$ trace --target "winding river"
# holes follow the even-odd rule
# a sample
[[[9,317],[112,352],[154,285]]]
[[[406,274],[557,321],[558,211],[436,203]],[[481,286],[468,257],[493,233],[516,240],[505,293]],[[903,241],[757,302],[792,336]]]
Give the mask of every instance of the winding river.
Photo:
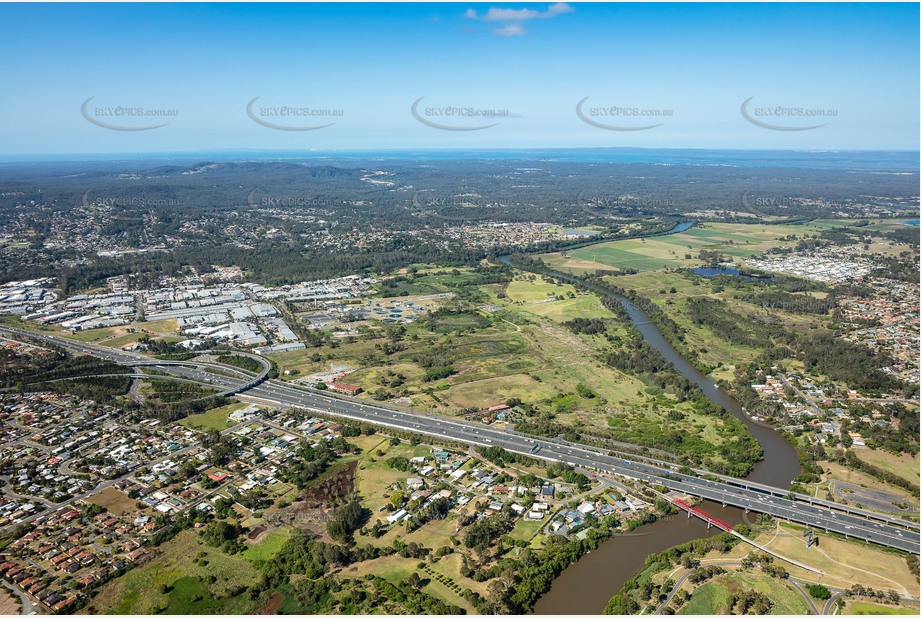
[[[623,584],[642,568],[648,555],[678,544],[718,532],[698,520],[676,515],[642,527],[630,534],[615,536],[565,570],[554,582],[551,590],[541,597],[534,608],[534,614],[600,614],[610,598],[619,591]],[[731,396],[674,349],[644,311],[625,298],[567,273],[549,270],[547,273],[618,301],[648,344],[662,354],[680,374],[697,385],[703,394],[714,403],[727,409],[750,430],[763,449],[763,460],[757,464],[748,476],[751,480],[781,488],[788,488],[800,470],[798,455],[795,448],[769,425],[751,419]],[[705,501],[702,508],[734,525],[742,521],[742,510]],[[691,227],[694,223],[680,223],[665,234],[678,233]],[[498,259],[511,267],[509,255]]]

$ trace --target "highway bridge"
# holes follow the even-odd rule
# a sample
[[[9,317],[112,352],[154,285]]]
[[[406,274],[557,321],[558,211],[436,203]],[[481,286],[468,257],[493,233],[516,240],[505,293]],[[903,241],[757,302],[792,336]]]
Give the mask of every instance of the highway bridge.
[[[781,498],[786,498],[858,516],[867,519],[912,530],[920,530],[921,526],[918,522],[863,509],[850,505],[828,501],[805,494],[791,492],[787,489],[775,487],[735,477],[715,473],[705,469],[691,468],[693,475],[699,478],[711,478],[722,482],[727,485],[746,489],[755,492]],[[649,463],[662,470],[678,471],[680,466],[673,461],[663,461],[644,455],[631,454],[629,458],[634,461],[642,463]],[[579,445],[602,454],[610,453],[609,449]],[[561,443],[576,444],[563,440],[556,440]],[[670,474],[677,478],[684,478],[679,474]]]
[[[204,381],[207,377],[223,381],[243,399],[284,407],[295,407],[319,413],[476,446],[499,446],[511,452],[661,486],[671,490],[793,522],[920,555],[917,523],[860,512],[844,505],[810,503],[806,497],[791,499],[786,488],[765,488],[738,479],[704,478],[675,471],[672,464],[666,467],[638,458],[627,459],[593,447],[533,437],[504,429],[411,411],[360,400],[332,396],[326,392],[275,380],[265,380],[251,385],[252,380],[209,374],[200,367],[188,363],[170,364],[156,363],[158,368],[182,377]],[[44,341],[125,364],[145,359],[137,355],[68,340],[66,347],[59,337],[42,334]],[[0,326],[0,332],[19,337],[34,337],[33,333]]]
[[[216,363],[164,360],[94,344],[73,341],[59,336],[9,327],[0,325],[0,334],[12,337],[26,338],[64,349],[79,354],[90,354],[96,357],[130,367],[148,367],[167,372],[170,367],[210,368],[218,372],[219,377],[215,379],[210,375],[200,372],[201,381],[228,387],[215,395],[222,396],[233,396],[265,381],[272,367],[271,362],[261,356],[234,350],[232,354],[252,359],[262,367],[258,373],[245,371],[235,366]],[[221,374],[228,372],[234,373],[244,379],[224,380]]]
[[[224,380],[220,378],[214,378],[202,372],[202,380],[210,385],[227,386],[227,388],[217,393],[218,396],[233,396],[245,391],[265,381],[272,366],[267,359],[255,355],[235,353],[234,354],[254,359],[261,364],[261,371],[255,375],[237,367],[218,363],[192,363],[184,361],[169,361],[154,359],[137,360],[123,363],[128,366],[139,367],[147,367],[167,372],[169,367],[191,367],[215,370],[224,373],[229,371],[242,377],[242,379]]]

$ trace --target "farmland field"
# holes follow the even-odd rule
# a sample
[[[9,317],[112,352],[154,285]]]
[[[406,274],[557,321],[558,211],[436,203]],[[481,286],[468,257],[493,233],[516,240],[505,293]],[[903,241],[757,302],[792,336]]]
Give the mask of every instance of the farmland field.
[[[737,257],[746,257],[785,244],[779,239],[790,234],[814,233],[820,228],[810,225],[790,225],[707,223],[697,225],[684,232],[645,239],[628,239],[596,244],[563,253],[553,253],[541,256],[551,267],[579,272],[610,268],[634,269],[641,272],[659,270],[668,267],[696,267],[703,263],[695,256],[699,250],[715,250]],[[694,256],[687,259],[686,254]]]

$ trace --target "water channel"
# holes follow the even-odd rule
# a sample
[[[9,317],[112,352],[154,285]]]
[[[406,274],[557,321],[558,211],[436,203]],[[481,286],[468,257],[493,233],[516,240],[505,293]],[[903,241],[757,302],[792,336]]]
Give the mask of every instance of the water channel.
[[[539,599],[534,609],[534,614],[600,614],[610,598],[619,591],[622,585],[642,568],[648,555],[693,539],[716,533],[715,528],[708,531],[705,522],[680,515],[643,526],[632,533],[613,537],[569,567],[555,580],[551,589]],[[647,314],[625,298],[566,273],[550,271],[553,275],[619,301],[646,341],[672,363],[677,371],[698,386],[703,394],[716,404],[728,410],[750,430],[763,449],[763,460],[757,464],[747,478],[762,483],[787,489],[800,471],[798,454],[793,446],[769,425],[751,419],[733,398],[676,351],[652,322]],[[740,509],[704,501],[702,508],[731,524],[741,523],[743,517]],[[681,223],[666,233],[676,233],[688,229],[694,223]],[[499,260],[511,266],[510,257],[504,256]]]

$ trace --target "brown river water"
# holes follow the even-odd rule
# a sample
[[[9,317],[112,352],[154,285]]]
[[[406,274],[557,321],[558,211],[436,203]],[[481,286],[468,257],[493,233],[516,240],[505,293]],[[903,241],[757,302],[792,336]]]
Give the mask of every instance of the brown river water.
[[[588,615],[601,614],[609,599],[619,591],[623,584],[643,568],[648,555],[691,540],[717,534],[721,531],[712,527],[708,532],[706,523],[694,517],[688,519],[686,513],[680,513],[640,527],[632,532],[613,537],[566,569],[554,581],[551,589],[539,599],[533,610],[534,614],[559,614]],[[742,510],[732,507],[724,508],[719,504],[706,501],[700,506],[709,513],[734,525],[742,522]]]
[[[600,614],[611,597],[642,568],[648,555],[691,540],[718,533],[716,529],[707,529],[706,523],[695,518],[687,519],[684,513],[640,527],[631,533],[613,537],[569,567],[555,579],[551,589],[537,601],[533,614]],[[752,433],[763,449],[763,458],[748,476],[750,480],[781,488],[789,488],[794,478],[800,473],[799,458],[795,448],[769,425],[752,420],[735,400],[676,351],[642,310],[624,298],[567,274],[554,272],[560,278],[580,283],[598,294],[611,296],[620,302],[646,341],[672,363],[675,369],[698,386],[704,395],[736,416]],[[733,525],[742,522],[743,510],[705,501],[701,508]]]

